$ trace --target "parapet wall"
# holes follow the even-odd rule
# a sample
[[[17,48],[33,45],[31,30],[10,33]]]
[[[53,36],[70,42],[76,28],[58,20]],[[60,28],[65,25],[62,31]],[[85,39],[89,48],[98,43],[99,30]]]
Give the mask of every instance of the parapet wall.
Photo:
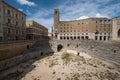
[[[22,55],[17,56],[6,60],[0,62],[0,71],[2,71],[9,68],[10,67],[11,67],[18,64],[26,61],[34,58],[37,57],[41,56],[41,52],[36,52],[34,53],[29,53]],[[48,53],[43,53],[42,57],[43,56]]]
[[[0,62],[0,72],[5,70],[11,67],[21,63],[29,60],[37,57],[43,57],[51,55],[53,52],[53,51],[50,46],[48,41],[44,41],[42,44],[39,40],[39,44],[37,41],[36,44],[32,47],[34,48],[30,48],[32,49],[26,51],[22,54],[8,59],[1,61]],[[37,43],[37,47],[36,45]],[[44,44],[45,43],[47,44]]]
[[[27,50],[27,45],[32,46],[34,43],[34,41],[26,41],[16,42],[18,41],[14,42],[15,41],[9,43],[9,42],[6,43],[2,42],[4,43],[0,42],[0,61],[3,60],[14,57],[15,56],[19,55],[25,51]]]

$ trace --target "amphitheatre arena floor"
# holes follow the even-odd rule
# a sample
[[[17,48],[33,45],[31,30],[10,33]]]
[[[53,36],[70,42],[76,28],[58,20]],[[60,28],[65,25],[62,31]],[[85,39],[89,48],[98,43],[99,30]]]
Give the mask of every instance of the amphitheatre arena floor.
[[[50,41],[52,49],[57,48],[57,47],[60,43],[63,47],[60,52],[56,52],[51,56],[52,55],[42,58],[38,58],[32,59],[26,62],[20,64],[16,66],[11,68],[4,73],[10,73],[11,71],[11,74],[8,74],[4,80],[120,80],[120,42],[101,42],[89,40],[87,40],[81,41],[83,40],[77,41],[61,41],[55,40],[57,41]],[[73,52],[67,52],[67,50],[73,50]],[[78,57],[77,53],[78,52],[80,53]],[[19,74],[19,72],[22,72],[22,74]],[[76,52],[74,52],[75,50]]]

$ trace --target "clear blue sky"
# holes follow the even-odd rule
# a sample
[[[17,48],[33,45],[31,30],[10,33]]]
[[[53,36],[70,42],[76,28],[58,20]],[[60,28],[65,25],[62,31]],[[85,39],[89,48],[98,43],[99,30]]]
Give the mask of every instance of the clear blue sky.
[[[39,23],[47,27],[49,30],[50,32],[52,25],[53,27],[53,12],[55,8],[58,8],[60,11],[60,20],[73,20],[86,18],[91,17],[106,17],[111,18],[115,17],[120,16],[120,0],[3,0],[6,2],[10,4],[16,8],[20,10],[26,14],[27,15],[27,19],[30,20],[34,20]]]

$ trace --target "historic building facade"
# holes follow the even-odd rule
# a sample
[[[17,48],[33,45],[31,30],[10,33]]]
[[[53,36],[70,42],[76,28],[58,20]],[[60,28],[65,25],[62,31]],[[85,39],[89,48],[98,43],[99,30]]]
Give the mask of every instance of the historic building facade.
[[[1,0],[0,3],[1,8],[0,6],[1,9],[0,10],[1,21],[0,25],[1,23],[0,27],[1,31],[0,29],[0,38],[4,40],[24,40],[26,37],[26,33],[25,35],[26,29],[25,31],[26,27],[25,23],[26,21],[26,15],[22,12],[13,7],[5,2]]]
[[[2,26],[3,20],[3,5],[2,0],[0,0],[0,40],[4,39],[3,38],[3,30]]]
[[[86,39],[101,40],[109,40],[111,37],[111,32],[112,28],[111,24],[111,20],[107,18],[89,18],[80,20],[66,21],[59,21],[59,11],[60,10],[56,9],[54,11],[54,33],[56,38],[57,36],[57,39],[61,40],[65,40],[80,39]]]
[[[48,38],[48,29],[42,25],[32,20],[28,20],[30,21],[26,21],[26,28],[27,26],[26,31],[26,39],[30,39],[35,40],[33,39],[38,39],[45,38],[43,39]]]
[[[113,18],[112,21],[112,40],[120,40],[120,17],[115,17],[117,18]]]

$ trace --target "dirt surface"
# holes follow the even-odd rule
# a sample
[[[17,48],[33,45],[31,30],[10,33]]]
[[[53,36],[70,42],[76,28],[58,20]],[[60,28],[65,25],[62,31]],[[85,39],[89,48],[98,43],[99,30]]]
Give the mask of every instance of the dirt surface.
[[[112,64],[97,58],[91,56],[85,53],[81,52],[80,52],[79,56],[76,54],[72,53],[61,52],[57,52],[59,53],[55,53],[53,56],[49,56],[45,58],[41,59],[34,59],[27,62],[21,64],[15,67],[14,67],[4,73],[7,74],[9,72],[10,74],[5,77],[4,80],[120,80],[120,68],[116,65]],[[30,65],[31,64],[33,65]]]

